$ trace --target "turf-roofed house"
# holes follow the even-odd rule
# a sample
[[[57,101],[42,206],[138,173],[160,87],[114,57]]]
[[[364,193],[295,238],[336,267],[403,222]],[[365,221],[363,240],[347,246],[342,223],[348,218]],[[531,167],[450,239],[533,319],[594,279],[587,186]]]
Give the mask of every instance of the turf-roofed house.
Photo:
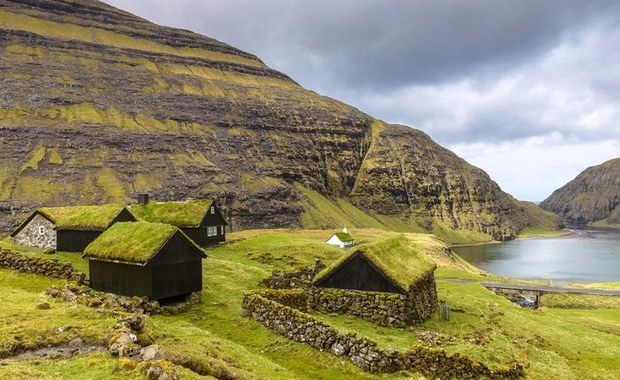
[[[405,326],[421,322],[428,319],[436,309],[438,304],[434,272],[436,265],[421,254],[405,236],[396,236],[363,245],[317,274],[313,280],[310,301],[311,308],[319,311],[349,314],[386,326]]]
[[[161,300],[201,291],[202,287],[202,259],[206,257],[204,251],[175,226],[160,223],[134,222],[132,223],[118,223],[114,225],[86,247],[83,257],[89,259],[90,286],[95,290],[131,296],[146,296],[155,300]]]
[[[35,248],[54,249],[58,251],[81,252],[105,230],[117,222],[125,222],[136,221],[135,217],[122,205],[113,205],[85,206],[43,207],[36,210],[20,225],[15,229],[11,235],[14,239],[16,244]]]
[[[327,244],[339,246],[340,248],[344,248],[350,246],[354,244],[354,238],[349,234],[348,230],[345,225],[342,232],[338,232],[332,235],[326,242]]]
[[[207,199],[180,201],[173,201],[163,202],[149,201],[149,197],[144,194],[140,194],[138,203],[128,206],[131,212],[140,220],[149,222],[170,224],[179,228],[189,237],[201,246],[208,246],[225,241],[226,227],[227,224],[220,210],[213,200]]]

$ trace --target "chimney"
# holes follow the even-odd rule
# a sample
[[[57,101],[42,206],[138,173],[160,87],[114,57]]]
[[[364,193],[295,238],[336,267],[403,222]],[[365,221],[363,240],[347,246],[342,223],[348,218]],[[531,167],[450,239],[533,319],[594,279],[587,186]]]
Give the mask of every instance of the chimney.
[[[149,195],[145,193],[142,193],[138,194],[138,204],[141,205],[146,205],[149,201]]]

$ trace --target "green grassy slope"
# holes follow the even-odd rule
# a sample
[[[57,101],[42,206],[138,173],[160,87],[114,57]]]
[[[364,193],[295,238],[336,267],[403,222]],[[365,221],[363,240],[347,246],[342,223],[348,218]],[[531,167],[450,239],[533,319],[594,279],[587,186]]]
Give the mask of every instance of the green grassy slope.
[[[219,377],[274,379],[361,379],[418,377],[411,373],[372,375],[363,372],[347,361],[288,340],[271,332],[255,321],[240,315],[242,292],[262,286],[259,282],[275,269],[290,269],[312,265],[317,257],[329,264],[343,255],[344,251],[324,244],[328,231],[247,231],[230,234],[230,241],[210,251],[204,263],[203,303],[180,315],[149,317],[145,334],[162,346],[178,361],[200,371]],[[513,360],[525,363],[528,379],[610,379],[620,376],[616,361],[620,353],[620,309],[558,309],[547,307],[535,311],[523,309],[488,291],[476,283],[459,283],[443,280],[446,276],[489,280],[489,275],[482,276],[466,269],[466,265],[448,254],[443,244],[430,235],[406,234],[420,250],[439,264],[437,285],[440,299],[449,302],[453,309],[451,322],[442,321],[436,316],[424,324],[408,329],[381,328],[354,318],[318,315],[324,320],[345,331],[354,331],[378,341],[381,346],[403,349],[420,342],[445,349],[451,353],[471,355],[499,366]],[[45,297],[42,292],[46,287],[60,281],[2,271],[0,286],[4,306],[0,312],[0,343],[5,347],[18,333],[23,341],[36,341],[38,333],[69,325],[75,327],[75,332],[92,341],[103,339],[114,319],[91,309],[52,301],[52,310],[34,310],[34,304]],[[7,376],[34,373],[57,378],[94,378],[100,374],[110,378],[140,376],[135,372],[114,372],[115,361],[103,353],[62,361],[39,358],[36,366],[30,361],[19,361],[13,366],[0,366],[0,375]],[[395,234],[375,229],[352,229],[351,234],[368,241]],[[81,260],[76,255],[60,254],[55,257],[76,263]]]

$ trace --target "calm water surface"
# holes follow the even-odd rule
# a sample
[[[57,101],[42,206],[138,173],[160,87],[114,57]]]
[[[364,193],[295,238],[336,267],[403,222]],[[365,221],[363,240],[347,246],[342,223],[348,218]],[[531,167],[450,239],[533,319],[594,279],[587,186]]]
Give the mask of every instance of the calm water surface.
[[[456,253],[472,264],[482,269],[505,277],[552,280],[559,283],[568,282],[620,282],[620,231],[616,230],[594,229],[587,229],[577,230],[579,236],[550,239],[527,239],[511,241],[506,243],[452,248]]]

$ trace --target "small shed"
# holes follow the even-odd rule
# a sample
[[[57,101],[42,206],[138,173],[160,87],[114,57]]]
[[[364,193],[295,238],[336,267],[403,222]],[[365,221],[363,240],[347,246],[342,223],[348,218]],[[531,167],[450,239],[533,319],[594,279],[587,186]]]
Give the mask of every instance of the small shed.
[[[96,290],[131,296],[144,296],[158,300],[189,294],[202,290],[202,259],[206,257],[205,252],[176,227],[159,223],[136,222],[132,223],[117,223],[102,234],[85,249],[83,257],[89,259],[90,286]]]
[[[434,276],[435,264],[427,259],[412,246],[408,239],[403,236],[395,236],[361,246],[352,252],[317,274],[313,280],[313,295],[314,308],[330,312],[344,312],[386,325],[408,325],[428,319],[437,306],[437,294]]]
[[[142,202],[128,206],[131,212],[140,220],[149,222],[170,224],[179,228],[189,237],[201,246],[207,246],[225,241],[226,227],[227,224],[220,210],[213,200],[207,199],[199,200],[177,201],[159,202],[153,201],[149,201],[147,196]]]
[[[20,225],[15,229],[11,235],[14,239],[16,244],[26,246],[45,249],[50,248],[60,251],[75,252],[82,252],[86,246],[94,240],[104,231],[116,222],[136,221],[135,217],[122,205],[112,204],[108,205],[52,207],[43,207],[36,210]]]
[[[332,235],[326,242],[328,244],[338,246],[341,248],[344,248],[353,244],[354,243],[354,239],[352,237],[348,232],[347,228],[345,226],[342,231],[343,232],[338,232]]]

